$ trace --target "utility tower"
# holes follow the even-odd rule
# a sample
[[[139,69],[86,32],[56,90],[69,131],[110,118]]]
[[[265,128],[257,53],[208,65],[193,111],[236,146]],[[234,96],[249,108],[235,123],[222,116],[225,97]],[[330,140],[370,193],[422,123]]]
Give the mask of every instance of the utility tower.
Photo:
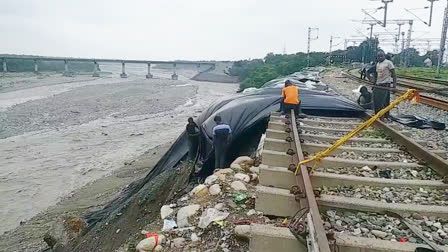
[[[313,28],[309,27],[308,30],[308,38],[307,55],[307,66],[310,67],[310,58],[311,42],[312,40],[316,40],[318,39],[318,35],[317,33],[316,37],[311,37],[312,33],[312,31],[316,31],[320,30],[317,28]]]
[[[407,68],[409,66],[410,60],[410,54],[409,50],[411,45],[412,34],[413,20],[409,20],[409,29],[407,35],[406,45],[406,49],[404,53],[405,55],[404,68]]]
[[[447,6],[445,9],[443,23],[441,38],[440,46],[440,50],[438,59],[437,72],[437,77],[440,77],[440,74],[441,68],[443,64],[443,58],[445,50],[446,38],[447,38],[448,22],[448,3],[447,1]]]
[[[332,47],[333,47],[333,39],[339,38],[341,37],[337,37],[331,36],[330,40],[330,44],[329,57],[329,65],[331,65]]]

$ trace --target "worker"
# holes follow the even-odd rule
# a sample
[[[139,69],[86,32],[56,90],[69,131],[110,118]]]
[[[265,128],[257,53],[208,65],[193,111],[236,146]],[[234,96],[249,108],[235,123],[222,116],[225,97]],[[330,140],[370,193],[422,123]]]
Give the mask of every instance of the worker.
[[[389,60],[387,60],[384,52],[380,50],[377,54],[376,74],[374,78],[374,82],[376,86],[390,88],[396,88],[397,83],[397,79],[393,63]],[[390,104],[390,90],[377,88],[373,88],[373,102],[375,114],[386,107]],[[389,113],[385,113],[385,118],[389,117]]]
[[[363,86],[360,89],[360,93],[361,93],[357,101],[358,104],[365,109],[372,109],[373,107],[372,96],[371,92],[368,91],[367,87]]]
[[[294,110],[295,114],[295,115],[299,115],[300,110],[299,91],[298,87],[292,84],[291,80],[286,80],[285,82],[285,86],[282,90],[283,114],[287,114],[292,108]]]
[[[195,160],[195,159],[197,155],[199,143],[199,128],[197,124],[194,121],[192,117],[188,117],[188,123],[186,126],[186,130],[188,138],[188,146],[189,150],[188,159],[191,160]]]
[[[222,118],[218,115],[214,117],[214,121],[215,121],[217,125],[213,128],[213,143],[215,154],[215,169],[221,168],[225,168],[226,156],[227,147],[228,147],[231,141],[231,135],[232,131],[229,125],[225,124],[222,122]]]
[[[367,75],[367,70],[368,64],[362,64],[362,66],[360,72],[360,78],[364,80],[366,79]]]

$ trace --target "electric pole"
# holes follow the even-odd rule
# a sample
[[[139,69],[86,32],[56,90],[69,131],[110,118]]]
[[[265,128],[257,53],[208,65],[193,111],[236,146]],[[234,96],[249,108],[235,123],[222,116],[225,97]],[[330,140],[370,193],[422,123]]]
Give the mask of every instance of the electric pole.
[[[443,25],[442,30],[440,46],[440,50],[438,59],[437,72],[437,78],[440,78],[440,74],[441,68],[443,64],[443,58],[445,49],[445,45],[447,36],[448,24],[448,1],[447,3],[447,7],[445,8]]]
[[[384,16],[383,27],[386,27],[387,19],[387,14],[388,4],[393,2],[393,0],[382,0],[382,1],[384,4]]]
[[[318,28],[313,28],[309,27],[308,30],[308,38],[307,55],[307,67],[310,67],[310,53],[311,41],[314,40],[318,39],[318,35],[317,34],[315,38],[310,37],[313,30],[317,30],[318,32]]]
[[[413,20],[409,20],[409,28],[407,36],[406,47],[405,55],[404,68],[407,68],[409,66],[410,62],[410,54],[409,50],[411,45],[412,34]]]
[[[340,37],[335,37],[331,36],[330,40],[330,44],[329,57],[329,65],[331,65],[332,47],[333,47],[333,39],[339,38]]]
[[[433,10],[433,6],[435,1],[439,1],[437,0],[427,0],[431,3],[430,8],[430,13],[429,22],[428,26],[431,26],[432,22]]]

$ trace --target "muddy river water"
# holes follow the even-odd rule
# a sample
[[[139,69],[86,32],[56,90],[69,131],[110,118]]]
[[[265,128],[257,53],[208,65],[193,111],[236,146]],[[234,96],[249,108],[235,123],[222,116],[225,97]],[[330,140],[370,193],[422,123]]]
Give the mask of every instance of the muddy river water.
[[[127,66],[129,78],[123,79],[118,77],[121,65],[116,66],[101,66],[103,70],[113,73],[103,77],[95,78],[85,75],[74,77],[63,77],[59,74],[44,74],[37,77],[31,74],[10,74],[0,78],[0,221],[0,234],[18,226],[20,222],[32,217],[88,183],[105,176],[137,157],[149,149],[174,140],[183,130],[188,117],[199,114],[214,101],[233,95],[238,85],[232,84],[199,82],[188,79],[196,73],[191,70],[179,71],[180,77],[178,81],[169,80],[170,70],[154,69],[155,79],[145,80],[146,66]]]

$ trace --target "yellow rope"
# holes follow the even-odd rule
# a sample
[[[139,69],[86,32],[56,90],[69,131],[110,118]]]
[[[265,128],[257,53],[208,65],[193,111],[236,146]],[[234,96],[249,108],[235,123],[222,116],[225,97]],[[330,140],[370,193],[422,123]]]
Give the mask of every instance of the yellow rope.
[[[371,125],[379,118],[388,112],[394,107],[400,103],[406,100],[412,100],[416,95],[418,99],[417,91],[414,89],[409,89],[406,93],[399,97],[395,100],[388,106],[380,111],[375,115],[368,120],[363,123],[355,129],[340,139],[336,141],[333,145],[325,150],[318,153],[313,157],[309,159],[299,162],[296,169],[295,174],[297,175],[300,169],[300,166],[306,164],[310,162],[315,161],[313,168],[313,171],[318,161],[319,161],[330,154],[334,150],[354,136],[363,130]]]

